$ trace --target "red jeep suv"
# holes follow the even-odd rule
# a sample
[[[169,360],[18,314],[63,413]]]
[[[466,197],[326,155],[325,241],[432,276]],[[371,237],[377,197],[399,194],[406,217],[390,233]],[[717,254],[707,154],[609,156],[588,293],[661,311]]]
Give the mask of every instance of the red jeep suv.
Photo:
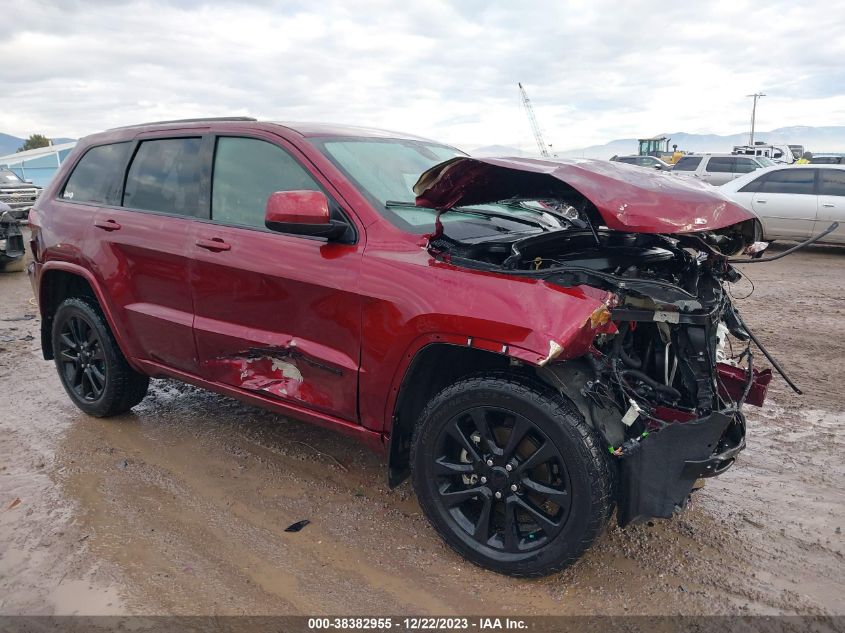
[[[542,576],[572,563],[595,540],[615,509],[620,525],[670,515],[683,507],[697,479],[725,471],[745,445],[744,403],[761,405],[772,371],[753,368],[750,344],[754,338],[733,306],[725,287],[740,277],[728,258],[745,250],[760,232],[754,216],[703,185],[617,163],[584,160],[476,159],[434,141],[380,130],[230,118],[164,122],[110,130],[81,140],[30,213],[33,262],[28,266],[42,317],[42,345],[74,404],[92,416],[124,414],[144,398],[150,377],[174,378],[287,415],[339,430],[385,453],[392,487],[410,476],[425,515],[449,545],[476,564],[514,576]]]

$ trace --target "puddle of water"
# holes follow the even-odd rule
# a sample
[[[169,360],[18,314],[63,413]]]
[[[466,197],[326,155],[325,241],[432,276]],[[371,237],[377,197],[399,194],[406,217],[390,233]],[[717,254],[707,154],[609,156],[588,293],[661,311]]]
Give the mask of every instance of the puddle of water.
[[[46,598],[54,608],[54,615],[117,615],[125,613],[117,589],[112,587],[95,587],[89,582],[85,580],[66,580],[50,591]]]

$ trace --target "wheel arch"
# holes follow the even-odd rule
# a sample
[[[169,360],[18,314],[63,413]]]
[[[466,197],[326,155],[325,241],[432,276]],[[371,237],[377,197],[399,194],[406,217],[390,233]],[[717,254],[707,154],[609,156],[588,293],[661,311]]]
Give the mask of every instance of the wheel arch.
[[[38,291],[38,303],[41,316],[40,338],[44,360],[52,360],[54,356],[51,333],[53,318],[58,307],[64,300],[73,297],[89,298],[98,304],[121,350],[125,354],[122,343],[115,328],[112,314],[100,288],[90,271],[72,264],[61,263],[45,264],[39,276]]]
[[[530,370],[521,362],[502,352],[496,352],[451,342],[434,342],[424,346],[415,354],[403,376],[392,412],[388,451],[388,483],[391,488],[403,482],[410,475],[410,447],[412,436],[420,414],[431,398],[443,389],[467,376],[485,371],[496,371],[509,370],[529,374]]]

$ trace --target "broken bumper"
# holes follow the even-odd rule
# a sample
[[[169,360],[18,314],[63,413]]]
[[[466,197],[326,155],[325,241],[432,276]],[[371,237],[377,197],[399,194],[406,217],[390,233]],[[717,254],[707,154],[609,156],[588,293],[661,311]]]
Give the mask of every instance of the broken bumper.
[[[5,212],[0,220],[0,263],[4,263],[14,261],[21,258],[25,255],[24,246],[24,241],[22,233],[16,222],[10,219],[10,212]]]
[[[745,446],[745,420],[740,412],[713,414],[690,422],[673,424],[651,434],[637,445],[636,449],[623,456],[620,465],[620,494],[618,502],[617,518],[620,526],[641,522],[653,517],[666,518],[684,507],[697,479],[719,475],[732,465],[737,455]]]

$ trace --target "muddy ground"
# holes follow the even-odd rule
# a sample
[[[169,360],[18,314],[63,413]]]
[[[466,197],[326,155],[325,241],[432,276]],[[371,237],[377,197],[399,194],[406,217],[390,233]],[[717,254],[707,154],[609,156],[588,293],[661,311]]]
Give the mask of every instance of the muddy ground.
[[[347,438],[173,382],[155,380],[149,396],[130,414],[106,420],[86,417],[69,404],[51,364],[40,358],[37,310],[24,272],[0,276],[0,614],[478,614],[842,614],[845,583],[842,529],[845,525],[845,384],[845,249],[817,247],[773,263],[745,267],[757,290],[739,304],[747,320],[806,392],[799,398],[776,377],[765,408],[750,408],[748,447],[734,468],[696,494],[690,508],[677,518],[623,530],[612,526],[580,562],[561,574],[534,581],[510,579],[473,567],[444,546],[427,525],[408,483],[391,492],[385,485],[385,463]],[[286,533],[283,528],[303,518],[312,522],[299,533]],[[751,287],[741,283],[735,294],[744,295]]]

